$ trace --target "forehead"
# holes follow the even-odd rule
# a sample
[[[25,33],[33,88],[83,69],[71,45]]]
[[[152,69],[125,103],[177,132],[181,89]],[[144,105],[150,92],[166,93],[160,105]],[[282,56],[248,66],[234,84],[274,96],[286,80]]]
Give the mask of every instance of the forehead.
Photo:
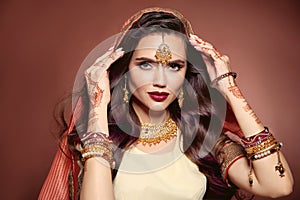
[[[160,44],[164,43],[168,45],[172,53],[172,58],[171,60],[178,58],[186,59],[186,45],[184,40],[183,37],[177,34],[172,33],[168,34],[164,33],[165,34],[159,33],[153,33],[142,38],[139,42],[135,50],[135,56],[142,56],[142,54],[151,54],[150,57],[153,53],[153,56],[155,56],[156,51]]]

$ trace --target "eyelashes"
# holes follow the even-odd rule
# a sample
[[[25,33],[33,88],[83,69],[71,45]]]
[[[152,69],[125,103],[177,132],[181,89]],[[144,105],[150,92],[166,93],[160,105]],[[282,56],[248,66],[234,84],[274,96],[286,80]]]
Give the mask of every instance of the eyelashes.
[[[141,61],[143,62],[139,62],[135,64],[140,67],[142,69],[149,70],[156,66],[155,65],[153,62],[145,61]],[[168,68],[173,71],[180,71],[184,66],[185,65],[177,62],[169,62],[167,65]]]
[[[176,62],[169,62],[168,64],[169,68],[173,69],[171,70],[179,71],[185,66],[181,64]]]
[[[137,64],[140,68],[145,69],[151,69],[153,66],[151,62],[147,61],[141,61],[143,62],[138,62]]]

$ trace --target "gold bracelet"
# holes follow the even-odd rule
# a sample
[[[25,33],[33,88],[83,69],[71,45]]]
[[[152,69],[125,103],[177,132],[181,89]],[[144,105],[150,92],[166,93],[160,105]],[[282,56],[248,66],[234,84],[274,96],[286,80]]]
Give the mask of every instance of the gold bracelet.
[[[254,154],[260,151],[262,151],[266,149],[277,142],[275,138],[272,136],[273,137],[269,137],[271,138],[255,146],[247,148],[245,148],[245,150],[247,153],[248,154]]]

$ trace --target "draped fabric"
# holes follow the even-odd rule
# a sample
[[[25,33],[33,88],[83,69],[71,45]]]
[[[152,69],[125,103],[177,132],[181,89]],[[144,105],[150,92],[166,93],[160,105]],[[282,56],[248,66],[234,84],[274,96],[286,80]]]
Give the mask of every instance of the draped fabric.
[[[58,150],[52,163],[50,170],[46,179],[43,185],[39,195],[39,200],[64,200],[69,199],[73,200],[78,199],[79,193],[79,178],[81,169],[77,162],[77,161],[73,153],[70,151],[69,146],[68,138],[74,128],[75,124],[76,118],[81,111],[82,107],[82,103],[81,98],[79,98],[72,115],[70,121],[68,128],[65,134],[62,136],[60,148]]]
[[[76,177],[78,177],[77,173],[79,169],[72,155],[68,149],[68,145],[67,140],[68,138],[66,133],[62,141],[61,149],[58,150],[53,161],[50,171],[48,175],[40,192],[38,200],[53,200],[58,199],[62,200],[67,199],[74,199],[70,197],[77,193],[75,187],[76,184],[72,186],[69,184],[78,182]],[[75,188],[72,192],[71,188]]]

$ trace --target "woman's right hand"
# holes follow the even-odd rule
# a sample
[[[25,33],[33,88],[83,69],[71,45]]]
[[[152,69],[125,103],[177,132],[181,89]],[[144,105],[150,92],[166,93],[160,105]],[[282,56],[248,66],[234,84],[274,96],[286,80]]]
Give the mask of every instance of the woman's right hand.
[[[98,108],[99,106],[104,105],[102,106],[107,106],[110,100],[110,87],[108,75],[108,70],[111,64],[124,55],[124,51],[120,48],[116,50],[110,50],[96,60],[94,64],[88,68],[85,72],[85,77],[87,84],[88,93],[90,101],[90,109]]]
[[[110,87],[108,70],[111,64],[124,55],[124,51],[120,48],[116,50],[110,50],[96,60],[94,64],[85,71],[85,76],[90,103],[89,113],[88,128],[88,132],[97,132],[108,133],[107,124],[106,114],[107,110],[107,106],[110,101]]]

